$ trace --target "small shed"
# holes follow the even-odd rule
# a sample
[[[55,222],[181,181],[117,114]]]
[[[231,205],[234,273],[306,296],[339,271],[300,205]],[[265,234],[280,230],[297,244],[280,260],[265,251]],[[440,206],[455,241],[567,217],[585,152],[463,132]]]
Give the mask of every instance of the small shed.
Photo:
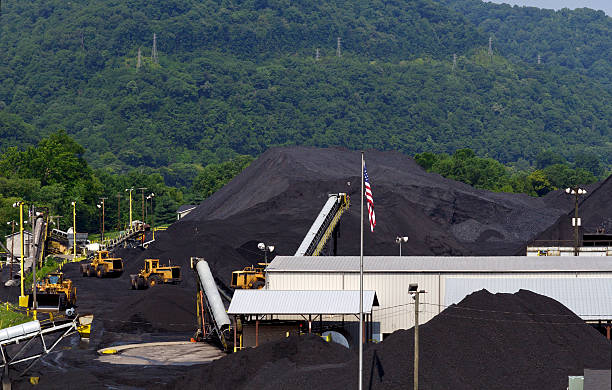
[[[355,331],[348,328],[358,325],[359,317],[360,298],[358,290],[236,290],[227,313],[234,316],[235,325],[239,317],[243,325],[243,333],[244,339],[238,342],[236,332],[236,326],[234,326],[235,345],[248,346],[258,346],[260,341],[269,341],[283,337],[288,333],[321,333],[326,330],[344,330],[352,336]],[[364,336],[366,340],[371,340],[373,330],[371,323],[373,307],[378,306],[378,300],[374,290],[363,290]]]
[[[176,212],[177,214],[177,220],[180,220],[192,211],[198,206],[196,205],[181,205]]]
[[[6,247],[9,252],[9,258],[12,251],[14,257],[16,258],[21,256],[21,241],[20,232],[16,232],[16,233],[6,236]],[[30,245],[32,241],[32,235],[30,231],[24,231],[24,257],[29,257],[30,249]]]

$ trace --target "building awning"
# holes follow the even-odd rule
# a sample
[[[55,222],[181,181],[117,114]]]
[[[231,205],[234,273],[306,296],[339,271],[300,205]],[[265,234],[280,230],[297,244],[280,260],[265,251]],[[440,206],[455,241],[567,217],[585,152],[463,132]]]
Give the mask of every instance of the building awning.
[[[236,290],[233,295],[228,314],[259,315],[344,315],[359,314],[359,291],[347,290],[256,290]],[[373,306],[379,306],[375,291],[369,290],[363,290],[363,313],[370,313]]]

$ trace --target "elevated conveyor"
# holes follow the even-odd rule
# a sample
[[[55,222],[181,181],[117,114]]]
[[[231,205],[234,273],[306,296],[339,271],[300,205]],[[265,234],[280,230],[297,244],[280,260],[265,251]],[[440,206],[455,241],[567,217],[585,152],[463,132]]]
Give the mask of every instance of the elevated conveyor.
[[[321,252],[337,226],[343,213],[349,208],[350,204],[349,198],[346,193],[339,193],[337,194],[330,194],[327,201],[307,233],[294,256],[318,256]]]
[[[191,257],[191,267],[195,272],[198,285],[197,306],[198,304],[198,337],[208,339],[214,336],[218,339],[226,351],[230,350],[230,328],[231,322],[224,305],[216,283],[208,264],[203,258]]]

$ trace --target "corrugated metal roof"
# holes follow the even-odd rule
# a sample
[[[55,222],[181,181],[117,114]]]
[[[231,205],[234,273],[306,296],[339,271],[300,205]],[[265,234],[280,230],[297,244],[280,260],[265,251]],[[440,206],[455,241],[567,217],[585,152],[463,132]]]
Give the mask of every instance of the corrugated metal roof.
[[[565,257],[559,256],[512,256],[460,257],[414,256],[364,256],[364,272],[371,272],[514,272],[612,272],[612,257],[594,256]],[[266,270],[270,272],[359,272],[359,256],[276,256]]]
[[[447,277],[445,284],[445,296],[444,301],[447,306],[459,302],[474,291],[485,289],[492,293],[514,293],[521,289],[528,290],[554,299],[561,303],[585,320],[612,319],[612,278],[526,278],[522,279],[512,278],[461,278]]]
[[[280,290],[235,290],[227,314],[271,314],[278,315],[321,314],[325,315],[340,314],[359,314],[359,291],[347,290],[342,291],[336,290],[298,290],[294,291]],[[373,306],[378,306],[375,291],[364,290],[363,301],[363,311],[367,313],[371,312]]]

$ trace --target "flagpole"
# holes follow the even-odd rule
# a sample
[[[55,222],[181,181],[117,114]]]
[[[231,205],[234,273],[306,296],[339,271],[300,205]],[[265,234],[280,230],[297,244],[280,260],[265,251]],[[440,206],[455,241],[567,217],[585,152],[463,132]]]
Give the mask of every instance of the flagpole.
[[[360,293],[360,299],[359,308],[360,312],[359,317],[359,390],[363,390],[363,240],[364,230],[363,226],[364,222],[363,210],[364,196],[364,153],[362,150],[361,155],[361,203],[360,216],[361,220],[360,229],[360,281],[359,285]]]

